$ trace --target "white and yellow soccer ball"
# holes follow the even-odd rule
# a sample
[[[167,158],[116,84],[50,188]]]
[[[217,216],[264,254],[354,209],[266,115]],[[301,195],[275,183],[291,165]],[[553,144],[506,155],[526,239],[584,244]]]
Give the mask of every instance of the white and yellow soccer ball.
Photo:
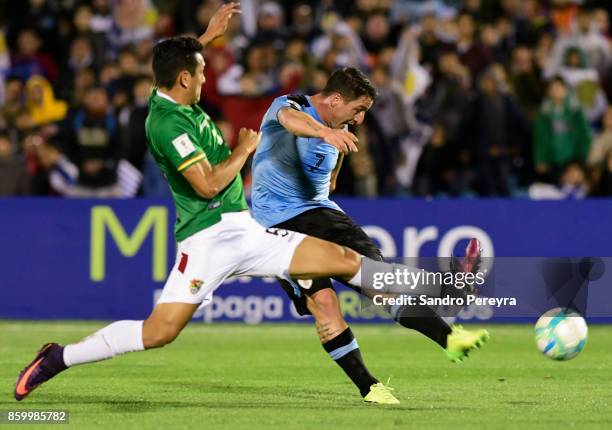
[[[551,359],[563,361],[572,359],[582,351],[587,341],[588,329],[586,322],[583,317],[571,309],[563,308],[554,308],[543,314],[538,320],[535,325],[535,333],[536,345],[541,352]]]

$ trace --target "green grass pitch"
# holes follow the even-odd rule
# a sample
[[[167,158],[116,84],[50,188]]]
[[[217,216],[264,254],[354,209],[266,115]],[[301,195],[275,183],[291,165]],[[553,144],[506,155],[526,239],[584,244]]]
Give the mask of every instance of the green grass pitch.
[[[384,382],[389,376],[402,405],[385,407],[364,404],[353,385],[326,355],[317,341],[313,325],[215,325],[191,324],[174,343],[163,349],[122,356],[109,361],[76,367],[59,376],[18,404],[12,397],[13,383],[19,370],[32,359],[36,348],[46,341],[73,342],[101,327],[105,323],[55,322],[18,322],[0,321],[0,410],[65,409],[71,413],[69,427],[119,429],[335,429],[507,429],[612,428],[612,326],[591,326],[586,351],[570,362],[554,362],[542,356],[535,348],[531,326],[488,325],[492,337],[489,343],[465,362],[457,365],[449,362],[439,347],[417,333],[394,326],[353,325],[353,329],[370,370]],[[45,427],[20,424],[17,429]]]

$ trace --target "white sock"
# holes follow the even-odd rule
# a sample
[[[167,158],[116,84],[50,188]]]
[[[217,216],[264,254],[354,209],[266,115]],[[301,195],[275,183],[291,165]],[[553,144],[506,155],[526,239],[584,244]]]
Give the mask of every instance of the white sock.
[[[142,336],[143,321],[135,321],[125,320],[115,322],[109,325],[87,337],[78,343],[66,345],[64,349],[63,356],[65,364],[69,367],[74,365],[98,361],[107,359],[123,353],[140,351],[144,350],[144,346]]]

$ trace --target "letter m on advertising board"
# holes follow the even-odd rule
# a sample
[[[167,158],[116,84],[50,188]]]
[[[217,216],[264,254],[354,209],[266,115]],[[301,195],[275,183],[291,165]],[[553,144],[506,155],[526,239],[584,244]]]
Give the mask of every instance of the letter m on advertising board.
[[[90,277],[92,281],[104,281],[106,270],[106,231],[108,230],[118,249],[124,257],[134,257],[151,231],[153,235],[152,266],[152,277],[154,281],[163,281],[166,276],[167,267],[168,215],[167,207],[159,206],[149,207],[139,221],[131,235],[127,234],[112,208],[108,206],[96,206],[92,208],[91,217],[90,268]]]

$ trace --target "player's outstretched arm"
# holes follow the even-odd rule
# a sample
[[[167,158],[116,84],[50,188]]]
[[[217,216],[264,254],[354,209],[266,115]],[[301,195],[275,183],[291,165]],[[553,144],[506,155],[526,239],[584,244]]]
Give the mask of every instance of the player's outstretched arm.
[[[261,134],[252,130],[243,128],[239,133],[239,139],[238,144],[228,159],[213,166],[205,159],[189,167],[182,172],[184,176],[191,185],[198,195],[206,199],[211,199],[232,182],[239,173],[251,153],[255,151],[261,139]]]
[[[227,30],[229,22],[233,15],[234,14],[240,14],[241,12],[239,3],[235,2],[231,2],[220,7],[210,20],[206,31],[197,39],[204,47],[215,39],[223,35]]]
[[[310,137],[323,139],[327,143],[335,147],[342,153],[357,152],[358,150],[356,144],[358,140],[354,134],[342,129],[333,129],[322,124],[308,114],[289,107],[284,107],[278,111],[277,117],[280,124],[292,134],[302,137]]]

